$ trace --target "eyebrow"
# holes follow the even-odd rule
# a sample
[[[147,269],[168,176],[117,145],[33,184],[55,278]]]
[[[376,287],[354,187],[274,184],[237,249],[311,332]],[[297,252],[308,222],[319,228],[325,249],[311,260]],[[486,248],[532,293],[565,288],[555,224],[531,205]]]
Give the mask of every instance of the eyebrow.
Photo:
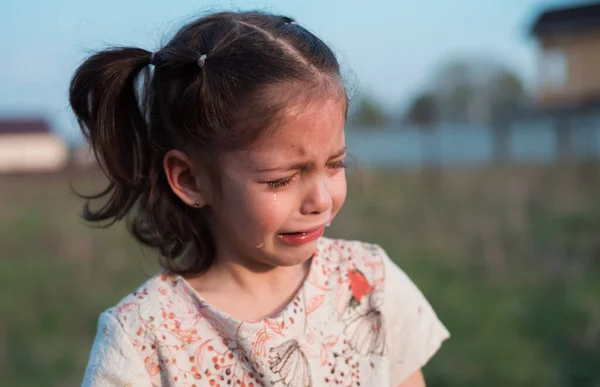
[[[295,170],[304,169],[312,164],[311,162],[299,162],[292,164],[269,168],[261,169],[257,169],[256,172],[282,171],[290,171]],[[346,152],[346,145],[328,158],[328,162],[339,157],[343,156]]]

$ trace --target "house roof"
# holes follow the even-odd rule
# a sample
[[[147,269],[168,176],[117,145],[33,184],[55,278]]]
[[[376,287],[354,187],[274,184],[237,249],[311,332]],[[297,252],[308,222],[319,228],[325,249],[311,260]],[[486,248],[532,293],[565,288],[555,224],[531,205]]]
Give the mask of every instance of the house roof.
[[[23,134],[46,133],[51,133],[52,131],[49,124],[46,120],[42,119],[0,119],[0,135],[11,134]]]
[[[577,31],[589,29],[595,29],[600,30],[600,2],[596,1],[591,3],[590,2],[576,6],[551,9],[546,11],[541,14],[531,28],[531,34],[535,36],[554,34],[568,34]]]

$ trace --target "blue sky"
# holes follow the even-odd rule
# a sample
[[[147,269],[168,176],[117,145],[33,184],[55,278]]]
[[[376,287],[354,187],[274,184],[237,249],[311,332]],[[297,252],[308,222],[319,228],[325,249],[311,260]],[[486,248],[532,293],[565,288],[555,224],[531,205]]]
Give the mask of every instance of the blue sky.
[[[289,15],[331,45],[348,71],[351,86],[375,96],[390,109],[401,106],[422,87],[428,84],[428,78],[438,65],[449,58],[468,55],[487,56],[501,61],[521,74],[528,84],[532,84],[535,72],[536,44],[527,34],[527,29],[540,11],[548,7],[574,2],[563,0],[453,0],[387,1],[379,0],[361,1],[347,0],[263,1],[117,0],[90,1],[74,0],[4,0],[0,17],[0,48],[3,58],[0,62],[0,116],[41,113],[51,119],[58,132],[72,138],[78,133],[68,108],[67,89],[70,78],[77,65],[92,51],[111,45],[132,45],[151,50],[156,49],[180,26],[194,16],[210,10],[231,9],[261,9]]]

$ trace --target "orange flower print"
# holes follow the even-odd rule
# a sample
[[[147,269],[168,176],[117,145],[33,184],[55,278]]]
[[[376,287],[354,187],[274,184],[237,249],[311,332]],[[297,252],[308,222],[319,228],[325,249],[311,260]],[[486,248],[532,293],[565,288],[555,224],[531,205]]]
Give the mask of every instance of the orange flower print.
[[[145,361],[144,361],[147,372],[151,375],[149,376],[153,376],[159,373],[161,371],[160,370],[159,366],[150,359],[150,357],[146,357]]]
[[[353,269],[348,271],[348,276],[351,290],[352,294],[352,298],[350,302],[351,305],[355,306],[360,303],[363,297],[370,294],[372,290],[372,288],[368,281],[362,272],[357,269]]]

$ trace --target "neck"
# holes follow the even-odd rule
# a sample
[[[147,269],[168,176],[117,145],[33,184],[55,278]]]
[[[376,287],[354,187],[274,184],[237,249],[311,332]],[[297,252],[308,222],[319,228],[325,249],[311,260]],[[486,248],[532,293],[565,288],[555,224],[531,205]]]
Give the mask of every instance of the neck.
[[[190,285],[210,304],[224,312],[238,319],[248,321],[255,321],[267,317],[274,317],[288,305],[301,287],[309,272],[312,259],[298,265],[285,267],[281,266],[270,266],[246,260],[232,259],[224,255],[219,255],[215,263],[207,272],[192,278],[187,278]]]
[[[312,259],[301,264],[292,266],[274,266],[259,262],[248,257],[241,257],[226,251],[221,251],[217,256],[214,263],[209,270],[193,279],[196,289],[200,292],[218,292],[224,290],[228,292],[242,292],[251,297],[257,297],[275,293],[284,294],[291,293],[298,289],[308,274]]]
[[[249,295],[260,295],[271,294],[274,292],[281,292],[285,293],[294,292],[304,280],[310,268],[310,260],[301,264],[293,266],[274,266],[257,263],[247,263],[236,260],[224,259],[217,259],[213,268],[213,272],[223,285],[237,288]]]

